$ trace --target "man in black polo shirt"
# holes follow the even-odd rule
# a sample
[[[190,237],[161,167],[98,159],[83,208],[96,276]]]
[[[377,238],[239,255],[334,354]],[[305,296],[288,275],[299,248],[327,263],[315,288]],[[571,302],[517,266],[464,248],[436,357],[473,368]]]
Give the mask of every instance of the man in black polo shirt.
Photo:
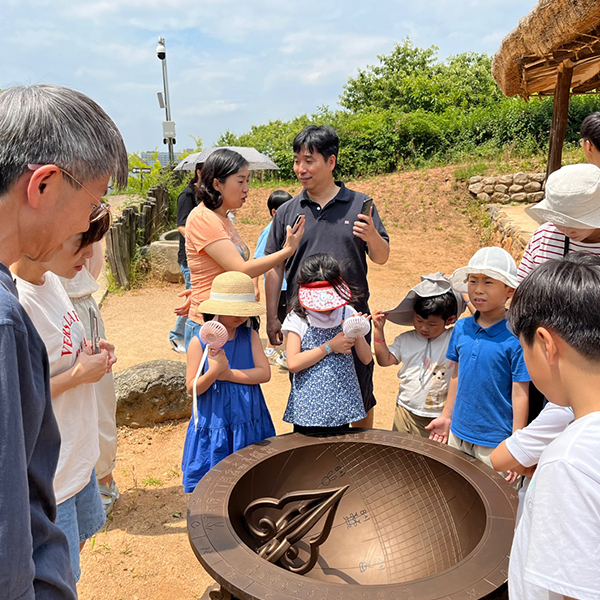
[[[305,231],[297,251],[285,264],[285,275],[288,286],[288,295],[297,293],[295,282],[297,270],[303,259],[318,252],[324,252],[332,255],[340,262],[345,279],[361,293],[362,297],[356,308],[360,312],[370,312],[368,307],[367,256],[377,264],[385,264],[389,257],[389,237],[373,204],[371,216],[361,215],[363,203],[369,196],[350,190],[341,182],[334,180],[333,171],[336,165],[340,139],[332,127],[311,125],[304,128],[293,141],[294,161],[294,170],[304,189],[300,195],[286,203],[277,211],[266,246],[265,253],[270,254],[282,248],[285,241],[287,225],[292,225],[298,213],[305,215]],[[284,265],[282,264],[266,274],[267,332],[271,343],[275,345],[282,343],[281,324],[277,316],[277,306],[284,274]],[[373,393],[373,362],[365,366],[354,354],[355,364],[368,417],[355,424],[361,427],[373,427],[373,408],[376,402]]]

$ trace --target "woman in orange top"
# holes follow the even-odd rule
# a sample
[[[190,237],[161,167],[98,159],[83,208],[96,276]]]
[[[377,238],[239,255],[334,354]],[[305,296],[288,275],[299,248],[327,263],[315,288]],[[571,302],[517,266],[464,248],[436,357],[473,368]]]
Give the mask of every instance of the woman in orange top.
[[[304,218],[292,228],[288,226],[286,243],[280,251],[252,260],[248,248],[227,216],[228,211],[234,211],[242,207],[248,195],[249,170],[247,161],[237,152],[224,148],[211,153],[203,167],[198,192],[200,203],[189,215],[186,224],[186,251],[192,286],[191,301],[185,333],[185,348],[198,332],[203,321],[202,316],[197,310],[200,303],[209,298],[213,278],[226,271],[237,271],[245,273],[253,278],[258,277],[292,256],[296,250],[304,231]]]

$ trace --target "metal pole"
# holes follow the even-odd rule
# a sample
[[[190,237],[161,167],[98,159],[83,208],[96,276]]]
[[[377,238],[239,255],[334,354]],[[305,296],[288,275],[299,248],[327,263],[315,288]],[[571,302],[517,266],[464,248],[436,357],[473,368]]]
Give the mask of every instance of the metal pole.
[[[166,120],[171,122],[171,112],[169,91],[167,70],[166,47],[164,38],[159,38],[159,43],[165,44],[165,57],[161,60],[162,66],[163,85],[165,96],[165,106]],[[168,143],[169,161],[171,164],[175,162],[173,142],[172,138],[168,138]]]

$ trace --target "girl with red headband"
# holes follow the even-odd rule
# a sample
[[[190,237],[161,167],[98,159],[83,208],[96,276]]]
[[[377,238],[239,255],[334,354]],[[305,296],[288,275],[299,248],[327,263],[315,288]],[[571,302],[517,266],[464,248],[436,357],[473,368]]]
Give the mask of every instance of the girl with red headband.
[[[340,265],[334,257],[328,254],[319,253],[306,258],[300,266],[296,282],[298,293],[282,326],[284,337],[289,371],[293,374],[291,390],[283,420],[294,424],[294,431],[306,434],[328,432],[338,429],[346,429],[350,423],[363,419],[366,415],[352,355],[352,347],[365,365],[372,361],[371,350],[363,335],[356,338],[345,337],[342,328],[343,320],[358,313],[348,304],[356,299],[341,275]]]

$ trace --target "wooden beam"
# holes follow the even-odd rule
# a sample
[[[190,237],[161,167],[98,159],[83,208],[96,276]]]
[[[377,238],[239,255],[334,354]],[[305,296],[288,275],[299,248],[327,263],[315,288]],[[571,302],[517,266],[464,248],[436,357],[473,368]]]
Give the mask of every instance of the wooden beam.
[[[570,90],[573,72],[573,67],[571,61],[567,61],[558,67],[556,86],[554,94],[553,117],[552,126],[550,134],[549,150],[546,175],[547,177],[562,166],[562,151],[566,132],[570,94]]]

